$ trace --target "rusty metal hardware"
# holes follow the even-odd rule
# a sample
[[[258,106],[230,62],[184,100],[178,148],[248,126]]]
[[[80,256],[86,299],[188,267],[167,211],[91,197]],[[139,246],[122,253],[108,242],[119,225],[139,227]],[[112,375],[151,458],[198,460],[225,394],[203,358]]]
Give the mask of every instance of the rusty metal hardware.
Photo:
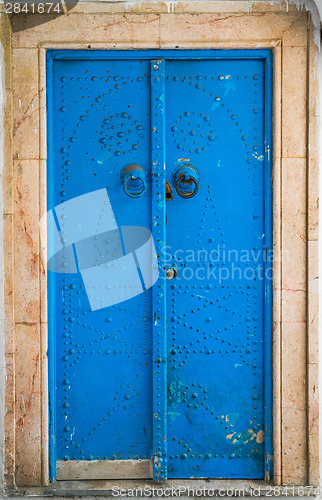
[[[166,200],[173,200],[173,196],[172,189],[169,183],[168,182],[167,180],[166,182]]]
[[[124,167],[121,174],[121,178],[123,185],[124,190],[127,195],[133,198],[139,197],[146,191],[147,187],[147,180],[145,170],[141,166],[132,164]]]
[[[167,269],[166,274],[166,279],[168,280],[173,279],[177,277],[178,273],[176,269],[172,267],[172,268]]]
[[[173,182],[175,186],[176,191],[179,196],[183,198],[190,198],[194,197],[197,193],[199,189],[199,182],[200,176],[198,171],[193,165],[189,164],[181,164],[173,173]]]

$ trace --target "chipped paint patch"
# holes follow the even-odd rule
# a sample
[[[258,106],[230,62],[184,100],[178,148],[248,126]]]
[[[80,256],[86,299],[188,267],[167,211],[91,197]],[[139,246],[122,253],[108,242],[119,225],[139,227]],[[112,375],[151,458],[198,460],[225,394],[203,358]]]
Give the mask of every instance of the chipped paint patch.
[[[162,458],[157,456],[155,453],[154,457],[154,461],[155,467],[160,468],[161,468],[162,464]]]
[[[265,434],[263,430],[261,430],[257,433],[256,442],[259,443],[263,443],[265,439]]]
[[[249,430],[239,433],[235,432],[231,433],[226,436],[226,439],[231,441],[234,444],[240,445],[241,444],[245,444],[250,442],[254,440],[256,440],[256,442],[260,444],[264,442],[265,438],[265,434],[263,430],[258,431],[257,433],[252,430],[253,429],[247,429]]]

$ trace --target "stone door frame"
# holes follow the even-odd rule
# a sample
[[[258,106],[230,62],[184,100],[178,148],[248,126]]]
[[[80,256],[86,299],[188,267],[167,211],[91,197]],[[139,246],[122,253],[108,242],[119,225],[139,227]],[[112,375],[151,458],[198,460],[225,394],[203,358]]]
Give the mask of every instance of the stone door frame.
[[[16,16],[15,23],[22,23],[24,29],[11,34],[12,57],[7,64],[6,90],[8,96],[6,110],[7,143],[3,185],[4,190],[6,365],[6,480],[8,489],[31,487],[48,487],[48,419],[47,312],[45,263],[41,251],[40,220],[46,213],[46,78],[45,55],[47,49],[104,49],[108,50],[157,48],[170,49],[271,48],[273,52],[273,231],[274,257],[273,304],[273,372],[274,484],[317,485],[319,481],[318,392],[318,171],[317,49],[309,14],[290,7],[288,12],[282,4],[256,3],[252,12],[247,12],[245,2],[178,2],[170,13],[165,3],[121,4],[93,2],[79,4],[69,13],[37,26],[33,16]],[[105,489],[116,483],[106,481],[96,486]],[[11,142],[10,131],[13,122],[13,136]],[[72,486],[79,490],[79,483]]]

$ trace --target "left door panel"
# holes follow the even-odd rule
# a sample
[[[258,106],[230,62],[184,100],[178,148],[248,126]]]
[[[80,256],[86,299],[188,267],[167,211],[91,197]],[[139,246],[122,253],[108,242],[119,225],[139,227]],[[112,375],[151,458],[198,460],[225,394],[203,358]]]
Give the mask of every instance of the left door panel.
[[[152,382],[151,351],[152,347],[151,288],[153,277],[147,276],[141,265],[139,248],[147,250],[151,220],[150,158],[151,154],[150,119],[150,62],[146,60],[79,60],[49,59],[48,65],[48,118],[48,212],[47,217],[48,239],[48,275],[50,374],[50,420],[52,441],[51,458],[52,480],[55,475],[55,462],[104,460],[125,461],[137,460],[149,464],[152,446]],[[133,196],[126,194],[121,178],[123,169],[131,165],[139,166],[143,175]],[[146,468],[134,476],[147,477]]]

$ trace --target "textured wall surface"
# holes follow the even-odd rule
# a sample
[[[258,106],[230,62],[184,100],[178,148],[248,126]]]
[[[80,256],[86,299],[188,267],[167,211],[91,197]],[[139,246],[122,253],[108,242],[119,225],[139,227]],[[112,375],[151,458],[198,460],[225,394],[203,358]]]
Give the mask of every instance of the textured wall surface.
[[[48,16],[48,22],[37,25],[37,16],[14,16],[12,40],[12,74],[8,55],[6,77],[7,100],[6,119],[6,141],[3,184],[4,195],[6,351],[6,478],[8,487],[46,485],[48,480],[47,383],[46,349],[47,343],[46,277],[40,253],[40,237],[39,220],[46,211],[46,173],[45,48],[99,48],[103,49],[168,48],[238,48],[271,47],[274,55],[274,112],[273,121],[274,141],[273,158],[274,247],[276,259],[274,264],[273,361],[274,389],[274,477],[276,484],[317,484],[319,480],[318,427],[318,250],[317,55],[313,31],[308,14],[293,7],[261,2],[253,5],[251,13],[248,2],[224,2],[135,3],[80,3],[63,17]],[[13,130],[13,150],[11,150],[11,130]],[[13,101],[13,110],[11,119],[11,92]]]
[[[1,71],[2,75],[1,82],[2,86],[1,90],[2,116],[3,129],[1,133],[1,142],[2,158],[1,173],[3,188],[3,196],[1,202],[3,214],[1,223],[4,245],[1,237],[1,275],[4,270],[4,281],[1,280],[1,298],[4,292],[5,315],[2,311],[2,297],[1,301],[1,341],[4,340],[4,372],[1,371],[0,376],[5,385],[6,393],[6,402],[5,409],[1,399],[0,405],[1,411],[1,419],[4,418],[5,431],[5,451],[3,467],[4,475],[4,487],[11,489],[13,485],[14,469],[13,470],[14,442],[14,358],[13,348],[11,343],[13,327],[13,295],[12,291],[13,255],[13,211],[12,200],[8,202],[7,193],[11,192],[12,138],[12,115],[11,111],[12,99],[11,39],[11,29],[8,17],[2,14],[0,18],[0,34],[2,49]],[[0,426],[1,435],[4,435]],[[3,446],[2,440],[0,446]]]

